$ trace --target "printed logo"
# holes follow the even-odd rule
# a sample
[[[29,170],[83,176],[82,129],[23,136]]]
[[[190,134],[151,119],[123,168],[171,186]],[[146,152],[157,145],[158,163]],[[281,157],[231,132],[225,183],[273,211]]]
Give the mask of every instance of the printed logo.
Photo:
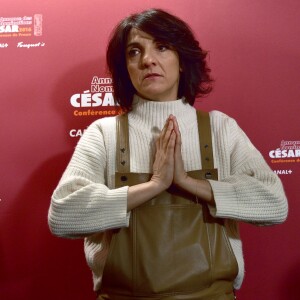
[[[18,42],[17,47],[18,48],[27,48],[25,49],[35,48],[44,47],[45,45],[45,43],[44,42],[30,43]]]
[[[25,37],[38,36],[42,36],[42,24],[43,18],[42,14],[36,14],[32,16],[14,17],[0,17],[0,38],[6,38]]]
[[[70,104],[74,110],[73,111],[73,116],[78,117],[91,117],[96,119],[104,117],[114,116],[120,114],[120,108],[115,101],[113,96],[113,92],[112,79],[110,78],[94,76],[90,83],[89,89],[77,93],[71,96],[69,100]],[[73,128],[69,130],[69,136],[72,138],[78,138],[82,136],[86,128],[82,129],[78,128]]]
[[[279,148],[269,151],[269,156],[271,160],[270,161],[274,168],[273,167],[273,172],[277,174],[278,175],[292,175],[296,176],[297,172],[298,171],[294,168],[296,167],[297,163],[300,163],[300,141],[288,141],[282,140]]]
[[[86,129],[71,129],[69,132],[70,137],[74,138],[81,137]]]
[[[70,103],[72,107],[77,108],[73,111],[74,117],[97,116],[101,117],[104,116],[111,116],[119,114],[119,108],[114,100],[113,94],[112,79],[110,78],[102,78],[94,76],[91,81],[90,89],[73,95],[70,98]]]
[[[286,141],[282,140],[279,148],[269,151],[269,156],[271,159],[271,163],[293,163],[300,162],[300,141]]]
[[[42,36],[42,22],[43,18],[41,14],[35,14],[34,17],[34,35],[37,36]]]
[[[290,175],[294,172],[293,171],[289,169],[290,170],[273,170],[275,174],[276,173],[278,175]]]

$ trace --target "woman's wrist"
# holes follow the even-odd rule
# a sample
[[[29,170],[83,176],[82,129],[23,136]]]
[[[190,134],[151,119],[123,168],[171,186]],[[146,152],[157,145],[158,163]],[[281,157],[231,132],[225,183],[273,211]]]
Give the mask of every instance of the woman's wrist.
[[[153,175],[148,183],[151,187],[152,190],[155,195],[154,196],[158,195],[160,193],[169,188],[170,184],[168,183],[166,183],[159,178],[157,176]]]
[[[195,179],[187,175],[177,184],[176,184],[178,187],[194,195],[198,198],[212,205],[216,204],[215,203],[214,201],[213,192],[210,184],[207,180],[203,179]]]
[[[127,210],[129,211],[141,205],[151,199],[155,197],[159,194],[166,189],[162,183],[156,180],[150,180],[150,181],[143,183],[131,186],[128,189],[127,206]]]

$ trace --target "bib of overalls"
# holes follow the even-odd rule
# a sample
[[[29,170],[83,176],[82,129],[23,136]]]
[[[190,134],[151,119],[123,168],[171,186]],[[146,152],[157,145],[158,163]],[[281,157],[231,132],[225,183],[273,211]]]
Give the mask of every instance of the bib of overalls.
[[[195,196],[172,185],[169,189],[131,211],[129,227],[118,229],[113,233],[109,252],[103,274],[101,287],[98,299],[142,300],[157,299],[182,299],[225,300],[234,299],[233,288],[233,282],[238,272],[237,263],[227,236],[223,220],[211,216],[207,205],[199,200]],[[117,171],[115,175],[115,187],[130,186],[149,181],[152,175],[150,174],[130,173],[128,126],[127,115],[118,116],[117,125]],[[203,112],[197,112],[202,165],[202,170],[188,172],[188,176],[198,179],[218,179],[218,172],[213,166],[213,157],[210,127],[208,114]]]

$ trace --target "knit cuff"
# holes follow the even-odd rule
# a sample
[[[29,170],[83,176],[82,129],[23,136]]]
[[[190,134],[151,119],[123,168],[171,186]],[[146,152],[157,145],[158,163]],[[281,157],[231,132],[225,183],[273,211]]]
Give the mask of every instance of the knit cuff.
[[[129,219],[130,215],[127,211],[127,204],[128,186],[127,186],[116,189],[107,191],[107,199],[110,203],[110,204],[107,208],[110,210],[107,212],[103,212],[103,214],[107,213],[108,216],[109,214],[109,219],[108,218],[107,223],[108,227],[112,226],[113,227],[119,228],[120,227],[129,226]],[[111,225],[109,220],[111,220]]]
[[[225,218],[236,218],[240,215],[239,210],[238,202],[238,198],[236,194],[235,187],[231,184],[227,182],[223,182],[211,180],[208,180],[211,186],[213,191],[215,206],[209,205],[209,209],[212,216],[216,217]]]

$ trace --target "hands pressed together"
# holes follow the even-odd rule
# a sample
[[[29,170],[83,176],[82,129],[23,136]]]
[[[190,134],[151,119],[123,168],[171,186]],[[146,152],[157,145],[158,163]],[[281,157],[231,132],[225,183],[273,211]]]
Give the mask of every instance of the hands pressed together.
[[[164,127],[160,135],[156,141],[156,151],[155,158],[153,166],[153,175],[151,179],[153,181],[157,184],[164,190],[166,189],[173,183],[180,187],[182,184],[184,187],[184,184],[188,179],[187,173],[185,172],[181,152],[181,143],[182,145],[181,135],[177,121],[176,116],[170,115],[166,122]]]
[[[150,181],[129,187],[128,191],[127,208],[128,211],[144,203],[170,187],[172,183],[176,185],[180,188],[189,192],[209,203],[214,204],[212,189],[208,181],[204,180],[199,180],[189,177],[185,171],[181,151],[182,139],[176,117],[172,115],[170,115],[166,122],[164,127],[156,142],[156,151],[153,166],[153,174]]]

